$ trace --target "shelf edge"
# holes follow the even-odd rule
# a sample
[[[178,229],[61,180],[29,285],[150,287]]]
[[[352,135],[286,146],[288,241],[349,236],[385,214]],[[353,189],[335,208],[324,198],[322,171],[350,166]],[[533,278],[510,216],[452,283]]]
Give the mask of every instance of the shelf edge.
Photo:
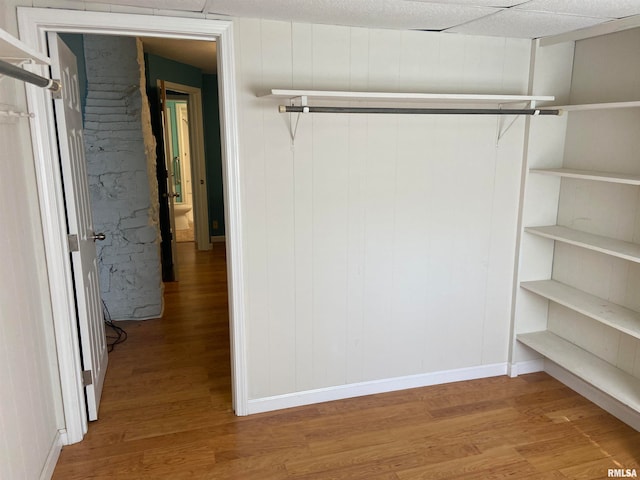
[[[295,98],[305,96],[309,98],[353,100],[386,101],[424,101],[484,103],[516,103],[534,101],[553,101],[554,96],[505,95],[487,94],[451,94],[407,92],[365,92],[361,91],[317,90],[279,89],[270,89],[256,94],[256,97],[265,98]],[[547,106],[545,110],[551,108]]]

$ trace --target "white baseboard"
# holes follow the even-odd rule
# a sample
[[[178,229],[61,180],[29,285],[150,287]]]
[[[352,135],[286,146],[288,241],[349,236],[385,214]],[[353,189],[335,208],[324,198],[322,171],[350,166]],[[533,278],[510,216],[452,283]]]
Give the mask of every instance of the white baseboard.
[[[62,442],[62,434],[59,430],[55,436],[46,459],[45,463],[42,468],[40,476],[40,480],[50,480],[53,476],[54,471],[59,457],[60,455],[63,443]]]
[[[329,387],[249,400],[248,405],[248,414],[253,414],[349,398],[441,384],[503,375],[507,374],[507,363],[494,364],[422,374]]]
[[[636,430],[640,432],[640,413],[627,406],[561,367],[547,359],[545,363],[544,369],[548,374],[600,407],[609,413]]]
[[[224,235],[220,236],[211,236],[210,239],[211,243],[221,242],[225,242],[225,240],[226,240]]]
[[[508,369],[507,374],[513,378],[521,375],[538,372],[544,371],[544,359],[536,359],[534,360],[524,361],[511,364],[508,365]]]

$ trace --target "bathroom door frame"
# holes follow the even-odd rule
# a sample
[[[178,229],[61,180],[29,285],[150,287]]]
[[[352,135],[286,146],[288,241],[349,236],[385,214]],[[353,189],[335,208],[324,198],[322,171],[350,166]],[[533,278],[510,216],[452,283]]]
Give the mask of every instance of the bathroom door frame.
[[[248,415],[248,394],[243,263],[240,176],[233,23],[229,21],[197,18],[171,17],[155,15],[150,8],[147,15],[47,8],[17,7],[20,39],[36,51],[47,54],[47,31],[58,32],[128,36],[148,36],[217,41],[223,177],[224,181],[225,219],[227,230],[227,272],[229,292],[229,315],[231,342],[231,369],[233,408],[237,415]],[[60,429],[60,440],[64,444],[80,442],[88,429],[75,312],[74,287],[69,260],[69,247],[66,231],[63,185],[59,167],[56,132],[51,93],[47,90],[28,85],[26,91],[29,110],[33,115],[31,121],[31,135],[46,256],[46,267],[50,288],[54,333],[46,342],[57,354],[64,421],[64,427]],[[26,65],[25,68],[41,75],[49,75],[48,66]]]
[[[192,181],[192,191],[195,234],[196,245],[199,250],[208,250],[212,248],[211,239],[209,233],[209,229],[207,191],[203,121],[202,94],[200,88],[181,84],[164,80],[164,86],[168,90],[186,94],[188,109],[191,171]]]

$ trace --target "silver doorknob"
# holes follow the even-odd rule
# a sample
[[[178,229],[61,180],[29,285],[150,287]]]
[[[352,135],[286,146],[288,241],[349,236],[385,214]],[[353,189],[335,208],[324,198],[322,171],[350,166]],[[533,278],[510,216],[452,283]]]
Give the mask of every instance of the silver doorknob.
[[[94,243],[97,240],[105,240],[106,236],[104,233],[98,233],[90,236],[89,238],[93,239]]]

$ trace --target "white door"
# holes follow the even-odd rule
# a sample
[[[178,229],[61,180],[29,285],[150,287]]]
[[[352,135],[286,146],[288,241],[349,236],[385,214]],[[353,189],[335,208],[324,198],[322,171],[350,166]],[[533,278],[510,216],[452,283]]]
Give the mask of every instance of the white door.
[[[89,420],[97,420],[99,403],[107,367],[108,357],[98,275],[98,266],[96,254],[95,241],[104,235],[94,233],[90,205],[83,136],[82,114],[79,93],[78,72],[75,56],[54,32],[48,35],[53,78],[60,79],[62,84],[62,98],[54,100],[68,225],[70,238],[77,237],[77,248],[72,247],[71,259],[73,270],[84,375]]]
[[[192,174],[190,150],[188,105],[187,102],[176,103],[176,116],[179,144],[180,164],[182,169],[181,176],[183,186],[182,193],[182,202],[193,206]]]
[[[165,162],[167,173],[167,191],[169,210],[171,237],[171,248],[173,268],[173,280],[179,281],[178,257],[177,250],[175,214],[175,200],[179,195],[175,190],[175,173],[173,170],[173,155],[172,138],[167,101],[167,94],[164,80],[158,80],[158,87],[160,92],[163,133],[163,138],[165,157]]]

